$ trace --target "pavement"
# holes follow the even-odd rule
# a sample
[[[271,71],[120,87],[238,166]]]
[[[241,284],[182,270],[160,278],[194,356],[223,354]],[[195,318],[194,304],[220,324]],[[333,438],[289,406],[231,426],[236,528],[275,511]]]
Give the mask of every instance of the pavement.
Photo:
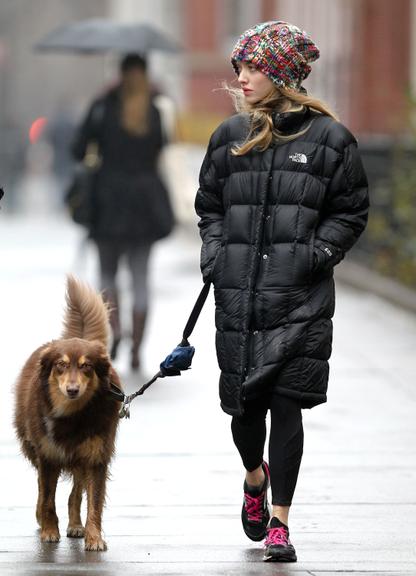
[[[374,270],[370,270],[354,260],[347,258],[336,269],[336,276],[339,281],[362,291],[366,291],[376,295],[400,307],[406,309],[413,314],[416,314],[416,291],[404,285],[393,279],[380,274]]]
[[[60,334],[64,295],[65,274],[70,271],[96,285],[97,267],[94,251],[82,238],[82,231],[58,215],[26,217],[0,216],[1,260],[0,348],[2,372],[0,396],[0,575],[170,575],[287,575],[308,576],[416,574],[416,365],[414,359],[416,339],[416,316],[372,294],[338,283],[328,404],[304,412],[305,440],[304,457],[290,519],[291,537],[299,555],[296,565],[263,564],[261,544],[248,541],[240,526],[243,475],[241,464],[231,439],[229,417],[220,410],[217,394],[218,371],[214,352],[213,301],[210,296],[191,341],[197,350],[192,369],[180,377],[159,380],[133,403],[131,420],[121,422],[104,517],[104,529],[109,551],[104,553],[84,552],[82,541],[63,538],[59,544],[41,544],[35,520],[36,475],[21,455],[12,430],[13,384],[23,363],[34,348]],[[124,342],[116,365],[129,392],[135,390],[146,377],[157,371],[159,363],[175,347],[201,285],[198,268],[199,243],[195,234],[179,231],[171,238],[158,243],[151,262],[152,309],[143,352],[144,372],[140,377],[128,373],[128,342]],[[56,497],[62,533],[67,522],[66,501],[71,486],[61,480]],[[121,269],[120,281],[124,292],[123,316],[128,320],[128,275]]]

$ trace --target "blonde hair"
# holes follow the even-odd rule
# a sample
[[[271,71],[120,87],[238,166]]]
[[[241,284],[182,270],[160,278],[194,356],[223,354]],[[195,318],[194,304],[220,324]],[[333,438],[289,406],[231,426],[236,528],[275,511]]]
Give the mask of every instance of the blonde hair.
[[[150,98],[151,94],[149,81],[144,69],[139,84],[135,86],[134,90],[127,93],[122,90],[121,105],[121,122],[124,129],[131,133],[138,135],[143,135],[147,133],[149,128],[149,118]]]
[[[223,87],[233,99],[236,111],[248,113],[250,121],[250,129],[246,139],[242,144],[237,145],[232,148],[232,154],[238,156],[243,155],[255,148],[263,152],[275,142],[291,141],[306,133],[310,129],[310,124],[304,129],[293,134],[288,135],[281,132],[275,128],[273,120],[273,112],[284,112],[300,110],[304,107],[337,120],[336,116],[324,102],[305,93],[281,87],[275,86],[267,96],[255,104],[248,104],[245,100],[242,90],[225,85]]]

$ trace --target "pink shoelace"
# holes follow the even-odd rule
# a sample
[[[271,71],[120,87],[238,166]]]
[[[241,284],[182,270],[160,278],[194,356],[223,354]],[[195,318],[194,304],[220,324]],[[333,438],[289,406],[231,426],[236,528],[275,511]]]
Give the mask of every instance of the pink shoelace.
[[[254,522],[262,522],[264,493],[259,496],[254,497],[249,495],[247,492],[244,496],[245,500],[245,507],[248,516],[248,520]]]
[[[273,528],[268,529],[267,537],[265,541],[265,546],[276,545],[282,545],[286,546],[289,544],[288,531],[283,527],[279,527]]]

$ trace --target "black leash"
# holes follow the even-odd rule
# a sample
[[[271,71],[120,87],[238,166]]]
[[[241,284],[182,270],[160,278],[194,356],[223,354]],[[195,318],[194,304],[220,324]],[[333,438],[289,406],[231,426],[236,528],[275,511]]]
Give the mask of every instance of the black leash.
[[[195,303],[191,313],[183,331],[182,340],[179,346],[189,346],[188,338],[192,333],[200,314],[208,296],[210,289],[211,284],[209,281],[204,284],[202,289]]]
[[[110,382],[110,387],[109,394],[116,400],[122,402],[122,406],[120,409],[119,414],[120,418],[130,418],[130,403],[138,396],[142,395],[149,386],[154,383],[157,379],[168,375],[159,370],[156,374],[137,391],[129,395],[125,395],[123,391],[114,384]],[[181,347],[186,347],[190,345],[188,339],[192,333],[209,293],[211,284],[209,281],[204,284],[196,301],[183,331],[181,343],[178,345]]]

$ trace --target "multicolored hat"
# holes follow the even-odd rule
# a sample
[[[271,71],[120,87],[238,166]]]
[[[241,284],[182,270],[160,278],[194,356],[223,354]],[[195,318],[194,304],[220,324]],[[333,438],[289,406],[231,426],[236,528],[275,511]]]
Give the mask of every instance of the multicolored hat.
[[[231,54],[231,61],[236,73],[239,74],[238,62],[243,61],[252,64],[271,79],[278,86],[299,90],[302,82],[309,74],[311,70],[309,63],[318,59],[320,54],[319,49],[305,32],[293,25],[282,21],[271,21],[256,25],[245,32],[240,36]]]

